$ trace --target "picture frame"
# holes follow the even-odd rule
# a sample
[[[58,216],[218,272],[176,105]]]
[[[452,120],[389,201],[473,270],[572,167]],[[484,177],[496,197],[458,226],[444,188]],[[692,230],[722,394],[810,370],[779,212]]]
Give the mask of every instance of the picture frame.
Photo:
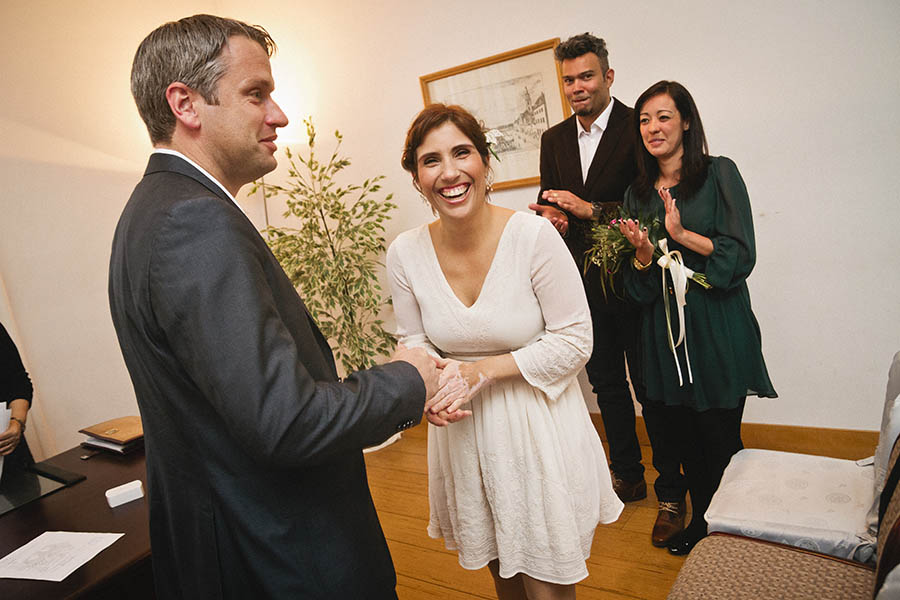
[[[500,132],[492,147],[499,159],[491,158],[495,179],[492,189],[497,190],[540,184],[540,144],[542,132],[571,115],[571,110],[565,98],[559,65],[555,59],[554,52],[560,41],[558,37],[419,77],[425,107],[436,102],[461,105],[482,122],[487,131]]]

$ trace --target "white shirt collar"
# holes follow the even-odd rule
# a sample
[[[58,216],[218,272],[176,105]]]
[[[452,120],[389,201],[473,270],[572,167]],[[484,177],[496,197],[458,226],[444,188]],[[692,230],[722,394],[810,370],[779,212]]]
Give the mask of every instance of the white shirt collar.
[[[615,99],[610,97],[610,101],[607,106],[595,120],[591,125],[590,132],[584,129],[580,120],[576,117],[578,135],[587,134],[589,135],[596,130],[599,130],[602,134],[608,126],[608,123]]]
[[[158,153],[176,156],[184,160],[199,171],[218,186],[237,207],[246,215],[246,214],[242,207],[238,204],[233,196],[216,178],[194,161],[182,153],[178,151],[168,148],[155,148],[153,153]]]

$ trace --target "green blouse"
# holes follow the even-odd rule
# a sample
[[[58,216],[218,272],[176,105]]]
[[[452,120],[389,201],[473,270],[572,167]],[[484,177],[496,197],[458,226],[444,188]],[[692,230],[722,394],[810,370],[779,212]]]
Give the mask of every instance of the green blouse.
[[[675,360],[669,347],[664,300],[670,301],[673,337],[677,340],[679,329],[675,296],[669,292],[662,294],[661,269],[655,262],[646,271],[637,271],[630,263],[624,274],[626,291],[643,306],[642,334],[644,378],[649,399],[669,405],[684,406],[700,411],[715,408],[735,408],[744,396],[776,397],[762,354],[760,329],[752,311],[746,280],[755,265],[755,241],[750,204],[746,187],[735,164],[726,157],[711,157],[706,181],[692,197],[680,199],[677,185],[670,190],[676,199],[684,228],[710,238],[714,246],[713,254],[705,257],[669,239],[668,249],[681,251],[685,266],[705,274],[713,289],[706,290],[691,281],[686,298],[685,317],[686,338],[693,383],[689,382],[684,343],[676,349],[684,383],[680,387]],[[624,210],[630,216],[657,216],[664,225],[664,206],[654,189],[648,197],[637,198],[632,186],[625,193]],[[671,286],[671,277],[667,274],[667,287]]]

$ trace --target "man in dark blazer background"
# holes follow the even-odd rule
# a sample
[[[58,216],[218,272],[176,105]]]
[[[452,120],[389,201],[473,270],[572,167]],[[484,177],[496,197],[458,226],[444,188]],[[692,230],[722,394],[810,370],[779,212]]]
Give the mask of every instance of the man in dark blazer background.
[[[419,422],[439,380],[435,364],[422,350],[399,349],[390,362],[339,381],[331,351],[281,267],[234,199],[241,186],[275,169],[276,130],[288,121],[272,97],[274,85],[268,60],[275,46],[263,28],[219,17],[197,15],[159,27],[140,44],[132,69],[132,92],[156,150],[122,214],[113,240],[109,285],[112,318],[134,387],[144,426],[153,567],[158,598],[222,598],[373,599],[396,598],[394,569],[369,491],[361,450]]]
[[[550,220],[563,236],[581,272],[592,315],[595,348],[585,370],[597,398],[607,436],[614,489],[624,502],[644,499],[647,494],[633,404],[626,378],[625,356],[636,398],[642,405],[644,418],[653,450],[653,462],[660,474],[654,485],[660,508],[651,538],[653,543],[660,546],[683,527],[685,487],[675,450],[665,447],[664,436],[654,434],[663,425],[652,407],[646,403],[641,370],[640,329],[640,307],[626,299],[621,273],[614,279],[614,290],[603,291],[600,268],[593,264],[584,272],[585,253],[592,246],[591,229],[598,220],[616,218],[626,190],[636,176],[635,139],[632,120],[634,111],[609,95],[615,73],[609,66],[605,41],[587,33],[568,39],[556,48],[556,57],[561,67],[564,91],[575,114],[545,132],[542,137],[540,157],[541,188],[537,202],[529,207]]]

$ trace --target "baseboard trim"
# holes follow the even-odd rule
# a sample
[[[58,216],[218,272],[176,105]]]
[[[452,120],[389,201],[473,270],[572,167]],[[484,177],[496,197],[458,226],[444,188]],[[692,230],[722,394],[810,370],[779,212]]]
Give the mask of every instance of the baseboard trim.
[[[878,441],[879,431],[822,428],[754,423],[743,423],[741,429],[742,439],[745,447],[785,451],[855,460],[873,455]],[[641,445],[650,445],[642,417],[638,415],[636,429]],[[606,442],[606,437],[601,415],[597,413],[591,413],[592,420],[601,438]]]

